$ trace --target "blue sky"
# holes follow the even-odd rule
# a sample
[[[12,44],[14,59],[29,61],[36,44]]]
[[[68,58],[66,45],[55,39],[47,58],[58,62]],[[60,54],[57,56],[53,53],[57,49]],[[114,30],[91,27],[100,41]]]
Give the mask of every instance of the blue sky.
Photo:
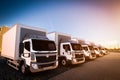
[[[120,4],[107,3],[101,2],[103,3],[95,2],[85,1],[63,0],[62,1],[52,0],[28,0],[2,0],[0,4],[0,26],[4,25],[11,26],[17,23],[43,28],[47,30],[49,32],[53,31],[57,31],[66,33],[70,34],[74,37],[76,37],[90,41],[96,42],[100,42],[104,44],[108,42],[115,42],[115,41],[119,43],[120,39],[118,35],[120,32],[119,33],[120,26],[119,21],[120,23],[120,15],[119,17],[120,10],[119,12],[120,5],[119,7]]]

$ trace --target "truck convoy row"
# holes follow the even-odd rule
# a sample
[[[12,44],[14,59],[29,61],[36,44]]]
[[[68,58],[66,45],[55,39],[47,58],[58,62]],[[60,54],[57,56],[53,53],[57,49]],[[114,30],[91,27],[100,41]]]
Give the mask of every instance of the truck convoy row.
[[[96,54],[95,54],[93,45],[91,44],[87,44],[89,43],[84,42],[77,38],[75,38],[71,39],[75,41],[79,44],[81,44],[79,45],[83,48],[81,50],[82,52],[85,56],[86,60],[91,60],[96,58]]]
[[[52,33],[48,33],[47,37],[51,40],[55,41],[58,53],[58,59],[60,63],[64,66],[70,63],[73,64],[77,64],[85,62],[85,58],[83,54],[82,52],[81,54],[80,45],[78,43],[74,42],[71,40],[71,36],[70,35],[57,32],[50,32]]]
[[[2,42],[2,49],[1,56],[2,56],[7,60],[7,64],[12,67],[16,69],[16,70],[20,70],[24,74],[29,72],[37,72],[54,69],[57,68],[58,64],[59,63],[64,66],[68,65],[69,64],[78,64],[83,63],[85,62],[85,58],[88,57],[90,59],[95,59],[96,57],[96,55],[94,51],[93,52],[93,47],[89,45],[81,45],[79,42],[72,40],[70,35],[62,33],[57,32],[53,32],[47,33],[47,31],[43,29],[36,28],[23,25],[19,24],[17,24],[15,25],[3,35]],[[106,53],[103,49],[102,53]]]

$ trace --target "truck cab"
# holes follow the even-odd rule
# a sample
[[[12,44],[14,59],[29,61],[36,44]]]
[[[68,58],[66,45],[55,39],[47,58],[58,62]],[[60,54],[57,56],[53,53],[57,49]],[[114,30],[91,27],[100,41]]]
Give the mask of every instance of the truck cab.
[[[47,34],[47,37],[51,40],[55,41],[57,50],[58,52],[58,59],[59,63],[63,66],[65,66],[70,63],[71,64],[77,64],[84,63],[85,62],[85,58],[83,53],[82,53],[80,48],[81,48],[79,43],[75,42],[71,40],[71,35],[59,32],[51,32]]]
[[[108,54],[108,53],[107,49],[102,46],[99,47],[99,48],[101,52],[103,55]]]
[[[87,60],[95,59],[96,57],[96,55],[92,46],[86,45],[82,45],[83,51],[84,54]]]
[[[21,53],[21,57],[23,61],[24,60],[26,64],[26,66],[29,66],[30,67],[30,71],[33,72],[37,72],[45,70],[53,69],[57,67],[58,66],[58,62],[57,59],[58,59],[56,47],[54,41],[47,40],[35,39],[27,39],[23,41],[23,45],[24,45],[23,49],[23,53]],[[24,70],[23,70],[24,68],[22,70],[22,72],[24,73],[23,71],[26,71]]]
[[[94,49],[95,53],[98,57],[103,56],[103,53],[101,51],[98,47],[94,46]]]
[[[60,63],[64,66],[70,63],[71,64],[79,64],[85,62],[85,58],[83,54],[80,49],[80,45],[76,43],[68,42],[64,42],[66,43],[61,43],[60,46],[60,52],[59,59]]]
[[[106,52],[105,48],[101,48],[101,51],[105,56]]]

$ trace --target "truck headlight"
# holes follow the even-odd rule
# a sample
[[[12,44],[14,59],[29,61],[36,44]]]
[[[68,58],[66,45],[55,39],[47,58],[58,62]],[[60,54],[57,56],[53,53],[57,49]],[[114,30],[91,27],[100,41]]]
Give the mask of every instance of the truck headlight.
[[[71,53],[73,58],[75,57],[75,53],[71,52],[73,53]]]
[[[38,69],[38,68],[37,64],[32,64],[32,66],[34,69]]]
[[[31,56],[31,60],[35,60],[35,54],[32,53]]]

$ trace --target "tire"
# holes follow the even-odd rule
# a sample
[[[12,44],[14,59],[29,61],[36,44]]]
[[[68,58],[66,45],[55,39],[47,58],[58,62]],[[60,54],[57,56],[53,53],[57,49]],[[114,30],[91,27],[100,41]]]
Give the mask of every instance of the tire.
[[[102,54],[101,52],[101,56],[104,56],[103,52]]]
[[[24,74],[28,74],[28,70],[24,63],[22,65],[21,63],[20,71]]]
[[[5,63],[6,65],[8,61],[8,59],[7,58],[4,59]]]
[[[61,59],[61,65],[63,66],[67,66],[67,62],[66,59]]]
[[[91,53],[89,56],[89,60],[91,60],[93,56],[92,55]]]
[[[92,56],[94,57],[94,59],[98,56],[94,53]]]
[[[95,55],[94,55],[96,59],[97,57],[96,53]]]

